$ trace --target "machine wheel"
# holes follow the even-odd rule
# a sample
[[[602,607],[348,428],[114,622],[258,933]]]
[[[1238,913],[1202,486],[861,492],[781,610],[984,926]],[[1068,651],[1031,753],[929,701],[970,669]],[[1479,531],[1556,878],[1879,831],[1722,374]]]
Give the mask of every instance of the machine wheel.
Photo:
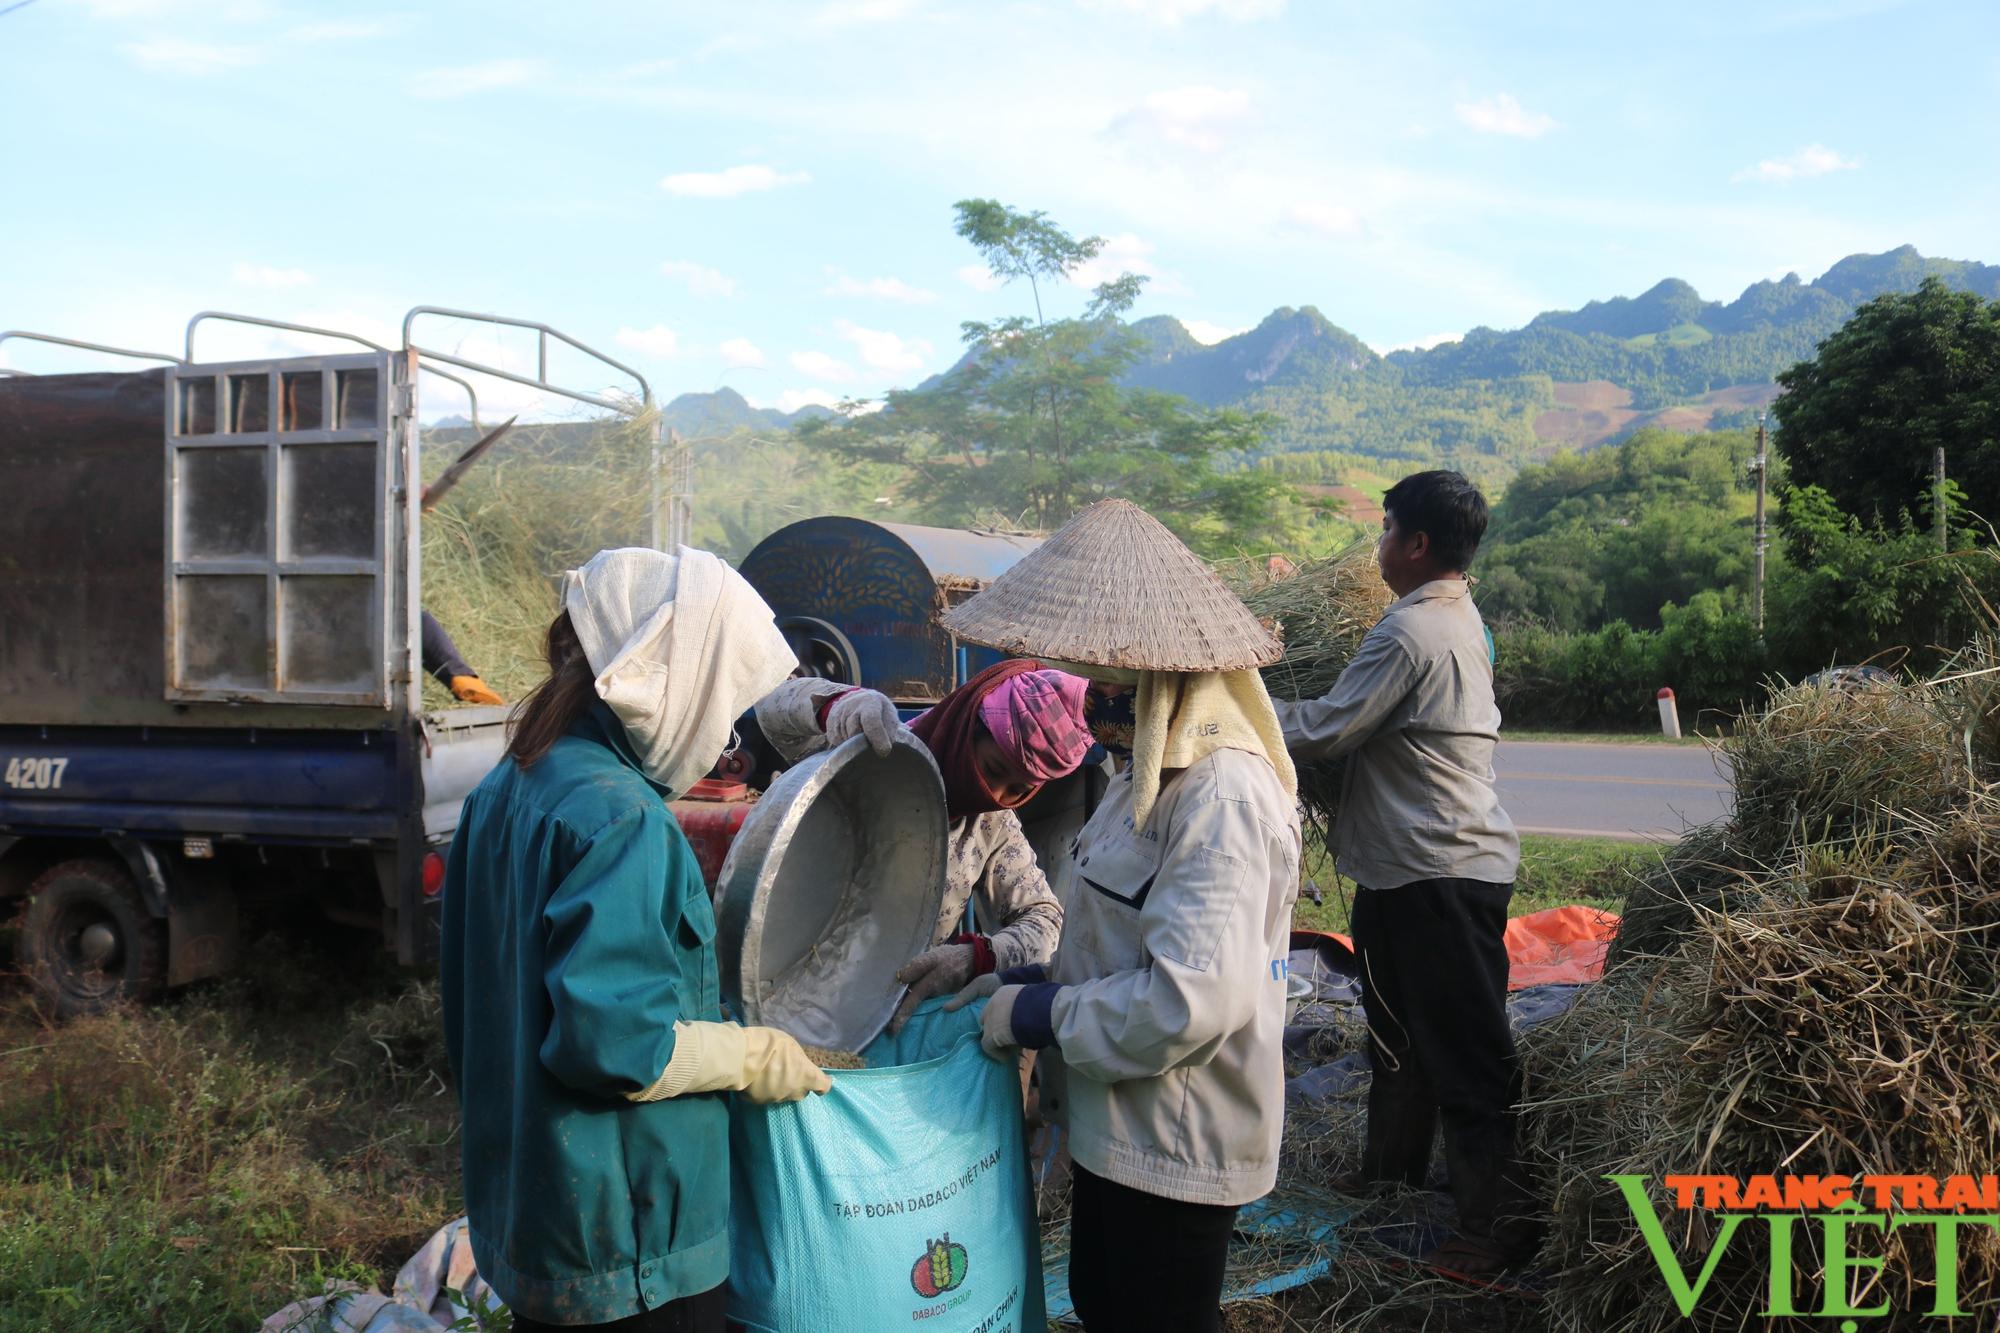
[[[147,1001],[164,991],[167,972],[167,926],[149,912],[129,871],[116,860],[81,858],[58,863],[31,883],[20,935],[20,952],[28,974],[62,1018],[96,1013],[121,1000]]]
[[[860,685],[862,674],[859,658],[850,640],[839,628],[816,616],[789,615],[776,618],[776,626],[788,641],[808,675],[842,684]]]

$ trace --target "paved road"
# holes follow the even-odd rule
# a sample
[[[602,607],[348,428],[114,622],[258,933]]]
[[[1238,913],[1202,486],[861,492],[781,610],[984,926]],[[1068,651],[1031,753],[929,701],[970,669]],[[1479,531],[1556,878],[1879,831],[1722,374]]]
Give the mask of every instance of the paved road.
[[[1495,758],[1501,802],[1522,832],[1635,839],[1676,839],[1686,826],[1708,822],[1730,812],[1731,789],[1708,748],[1689,745],[1509,741],[1503,738]]]

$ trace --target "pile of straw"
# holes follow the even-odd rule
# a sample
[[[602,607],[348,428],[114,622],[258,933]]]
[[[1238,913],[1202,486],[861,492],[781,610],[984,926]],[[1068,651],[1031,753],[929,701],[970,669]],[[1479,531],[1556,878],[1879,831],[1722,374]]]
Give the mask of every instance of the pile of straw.
[[[1693,835],[1637,888],[1606,977],[1565,1016],[1528,1035],[1524,1154],[1554,1206],[1548,1260],[1560,1273],[1548,1305],[1555,1328],[1650,1331],[1684,1327],[1656,1263],[1608,1174],[1646,1175],[1685,1271],[1697,1274],[1717,1231],[1715,1214],[1678,1210],[1657,1183],[1663,1174],[1984,1175],[2000,1164],[2000,797],[1980,735],[1986,712],[1976,676],[1850,693],[1805,689],[1782,691],[1727,747],[1739,795],[1734,818]],[[1890,1232],[1859,1226],[1849,1249],[1887,1259],[1880,1271],[1858,1270],[1854,1304],[1888,1308],[1869,1328],[1934,1327],[1934,1229],[1915,1227]],[[1758,1326],[1771,1286],[1762,1225],[1744,1227],[1719,1261],[1697,1310],[1701,1327]],[[1960,1230],[1959,1301],[1986,1325],[2000,1304],[2000,1236],[1991,1227]],[[1824,1271],[1815,1227],[1799,1226],[1795,1262],[1799,1309],[1819,1309]]]
[[[1274,576],[1264,563],[1243,563],[1219,571],[1257,616],[1276,625],[1284,646],[1284,656],[1262,672],[1273,699],[1292,701],[1319,698],[1329,692],[1370,628],[1377,622],[1392,598],[1373,560],[1373,543],[1360,541],[1331,556],[1299,565],[1294,572]],[[1310,838],[1325,847],[1337,813],[1344,762],[1336,760],[1299,766],[1300,794]]]
[[[648,544],[653,492],[649,417],[518,426],[486,455],[422,522],[422,591],[425,605],[447,629],[472,667],[511,703],[546,676],[542,640],[558,606],[558,579],[603,548]],[[472,440],[468,432],[438,432],[425,441],[424,473],[434,477]],[[431,704],[448,703],[449,695],[427,683]]]

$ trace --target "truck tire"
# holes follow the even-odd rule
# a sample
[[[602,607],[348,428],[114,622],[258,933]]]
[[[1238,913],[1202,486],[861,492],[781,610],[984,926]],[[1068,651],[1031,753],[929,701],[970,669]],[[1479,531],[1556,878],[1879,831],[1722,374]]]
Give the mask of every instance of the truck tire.
[[[167,923],[151,915],[130,872],[117,860],[80,858],[61,862],[42,873],[30,886],[18,944],[28,975],[61,1018],[97,1013],[121,1001],[151,1001],[164,992],[167,973]]]

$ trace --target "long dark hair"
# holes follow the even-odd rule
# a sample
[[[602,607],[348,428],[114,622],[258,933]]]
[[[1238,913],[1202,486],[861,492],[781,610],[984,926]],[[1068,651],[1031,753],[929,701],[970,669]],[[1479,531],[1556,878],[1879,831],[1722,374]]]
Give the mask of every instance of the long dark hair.
[[[540,760],[597,698],[594,673],[566,610],[553,619],[546,636],[545,653],[550,675],[519,701],[509,716],[509,738],[506,754],[524,770]]]

